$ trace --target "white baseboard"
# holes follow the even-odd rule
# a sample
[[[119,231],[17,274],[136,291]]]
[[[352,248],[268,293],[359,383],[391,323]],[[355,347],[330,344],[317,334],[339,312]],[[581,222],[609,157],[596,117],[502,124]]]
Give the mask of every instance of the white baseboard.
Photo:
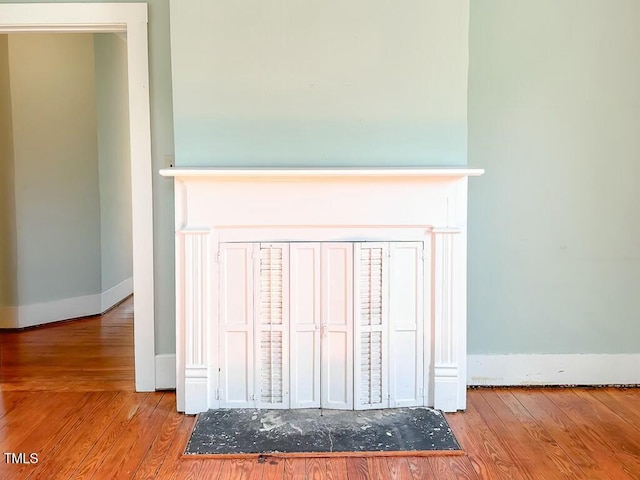
[[[513,354],[509,355],[468,355],[467,360],[467,383],[471,386],[518,386],[551,385],[640,385],[640,354]]]
[[[64,299],[28,305],[22,305],[17,307],[18,313],[18,328],[24,328],[64,320],[93,315],[100,313],[101,299],[101,294],[95,294],[84,296]]]
[[[0,307],[0,328],[16,328],[18,325],[18,316],[16,307],[10,306]]]
[[[133,278],[131,277],[101,293],[97,294],[63,299],[53,301],[15,307],[17,320],[11,328],[22,328],[45,324],[64,320],[100,314],[126,298],[133,293]]]
[[[105,291],[101,295],[101,308],[100,313],[105,312],[132,294],[133,294],[133,277],[129,277],[120,283]]]
[[[155,358],[156,386],[156,390],[171,389],[176,389],[176,354],[157,354]]]

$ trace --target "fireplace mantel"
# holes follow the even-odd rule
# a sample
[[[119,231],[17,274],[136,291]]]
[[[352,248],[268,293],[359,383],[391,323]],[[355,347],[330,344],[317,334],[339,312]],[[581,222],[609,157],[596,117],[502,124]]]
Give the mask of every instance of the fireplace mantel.
[[[424,360],[423,404],[447,411],[466,409],[466,312],[467,188],[468,177],[483,175],[483,169],[463,167],[351,168],[258,168],[178,167],[160,170],[161,175],[175,178],[177,396],[179,410],[194,413],[222,406],[220,371],[224,367],[220,359],[220,259],[226,244],[263,242],[412,242],[422,245],[424,270],[423,304]]]
[[[456,177],[479,176],[483,174],[484,170],[478,168],[441,166],[443,167],[427,167],[383,168],[379,167],[309,168],[233,168],[211,167],[176,167],[163,169],[159,172],[166,177],[206,177],[229,178],[251,178],[262,177],[266,179],[273,178],[325,178],[329,177],[336,178],[380,177],[397,178],[406,177],[410,178],[421,177]]]

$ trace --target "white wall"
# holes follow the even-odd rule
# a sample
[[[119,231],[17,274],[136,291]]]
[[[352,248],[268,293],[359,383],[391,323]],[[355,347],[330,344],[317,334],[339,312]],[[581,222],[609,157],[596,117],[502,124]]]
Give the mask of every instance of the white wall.
[[[13,122],[18,276],[17,280],[18,302],[22,306],[96,294],[100,291],[100,219],[98,176],[93,41],[92,35],[63,34],[10,34],[9,39],[10,69]]]

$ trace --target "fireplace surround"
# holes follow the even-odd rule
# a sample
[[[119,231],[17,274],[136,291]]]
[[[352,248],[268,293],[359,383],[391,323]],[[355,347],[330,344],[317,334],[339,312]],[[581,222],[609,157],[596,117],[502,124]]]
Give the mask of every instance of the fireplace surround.
[[[465,167],[385,168],[190,168],[162,169],[161,175],[175,178],[177,409],[190,413],[231,406],[262,408],[272,403],[265,401],[259,337],[265,330],[257,313],[250,310],[258,302],[261,262],[254,253],[276,248],[283,265],[276,268],[284,282],[278,289],[278,312],[287,318],[276,327],[269,326],[286,340],[278,346],[278,365],[285,365],[276,378],[286,399],[280,408],[296,408],[294,383],[309,381],[310,389],[339,390],[345,399],[337,408],[369,408],[359,398],[362,380],[359,338],[364,338],[359,313],[360,291],[353,292],[358,277],[360,252],[376,247],[384,253],[407,245],[418,248],[415,258],[420,281],[409,285],[417,287],[418,322],[412,338],[418,338],[419,347],[412,356],[418,368],[407,368],[393,356],[402,354],[401,336],[389,326],[387,343],[381,343],[384,407],[402,405],[395,393],[408,385],[416,393],[408,405],[428,405],[448,412],[466,408],[466,308],[467,191],[468,177],[481,175],[484,170]],[[321,299],[327,288],[341,291],[332,295],[345,299],[347,332],[337,344],[346,345],[334,359],[319,362],[317,383],[313,367],[294,372],[294,314],[289,312],[297,277],[288,277],[289,260],[302,246],[329,258],[332,251],[346,252],[349,273],[340,280],[329,277],[308,298],[319,298],[318,318],[309,320],[318,337],[318,349],[329,348],[323,337],[331,338],[323,321],[332,305]],[[405,307],[394,305],[388,290],[406,291],[405,276],[402,271],[378,301],[392,325],[402,324]],[[231,298],[242,306],[240,316],[229,320],[228,304]],[[242,253],[232,270],[233,278],[226,274],[230,251]],[[316,405],[331,408],[331,394],[318,393]],[[330,264],[318,259],[321,271],[337,271]],[[393,269],[393,260],[381,260],[383,267]],[[403,377],[405,369],[413,372],[410,381]],[[224,326],[226,321],[240,326],[231,330]],[[374,327],[368,329],[386,332],[383,320],[380,328]]]

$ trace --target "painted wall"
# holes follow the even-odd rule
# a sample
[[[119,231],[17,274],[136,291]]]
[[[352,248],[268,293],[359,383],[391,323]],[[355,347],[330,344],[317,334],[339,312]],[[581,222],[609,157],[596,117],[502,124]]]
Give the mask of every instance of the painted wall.
[[[0,229],[7,234],[0,245],[2,268],[0,308],[0,327],[26,326],[101,312],[131,293],[132,261],[131,189],[129,147],[126,47],[126,37],[110,34],[86,34],[12,34],[2,37],[0,56],[1,95],[3,124],[0,133],[4,138],[0,168],[4,184],[0,221]]]
[[[127,50],[126,37],[114,34],[94,34],[94,41],[97,125],[100,209],[101,281],[101,290],[105,291],[118,285],[132,277],[132,244],[131,189],[127,68]]]
[[[486,0],[472,3],[470,29],[469,124],[469,163],[486,168],[486,176],[470,182],[469,239],[469,353],[640,353],[640,296],[637,291],[640,284],[640,190],[637,185],[640,169],[640,3],[634,0],[534,1]]]
[[[614,9],[606,0],[568,1],[527,1],[487,0],[470,4],[468,164],[488,169],[486,176],[470,181],[469,353],[638,352],[639,324],[632,315],[640,310],[636,293],[639,278],[637,194],[631,184],[638,175],[638,126],[638,30],[630,26],[638,24],[638,4],[633,0],[616,0]],[[149,1],[150,83],[154,172],[168,164],[165,155],[173,153],[171,67],[168,0]],[[154,176],[156,353],[174,352],[173,192],[171,181]],[[185,46],[203,52],[197,41],[203,33],[179,29]],[[186,125],[188,112],[176,89],[176,125]],[[200,16],[192,28],[205,28],[217,19],[213,16]],[[178,18],[196,2],[186,1],[171,14]],[[319,152],[335,154],[318,136]],[[224,144],[226,151],[241,154],[238,146]],[[343,140],[344,151],[358,140]],[[29,3],[24,0],[0,0],[4,3]],[[293,72],[296,81],[304,78],[306,74]],[[234,50],[247,45],[251,39],[243,40]],[[305,99],[310,87],[295,98]],[[326,82],[321,93],[328,95]]]
[[[405,165],[466,164],[467,151],[468,0],[378,0],[297,2],[290,0],[263,2],[176,0],[171,1],[171,22],[176,159],[178,165],[275,166]]]
[[[0,326],[13,324],[14,320],[12,307],[16,305],[16,291],[15,287],[16,267],[16,257],[15,208],[13,179],[14,175],[13,166],[13,137],[12,130],[8,48],[8,35],[0,35]]]
[[[18,305],[28,305],[98,293],[100,289],[100,205],[99,201],[93,43],[92,35],[60,34],[11,34],[9,38],[10,68],[14,145],[15,191],[18,274],[17,276]]]

